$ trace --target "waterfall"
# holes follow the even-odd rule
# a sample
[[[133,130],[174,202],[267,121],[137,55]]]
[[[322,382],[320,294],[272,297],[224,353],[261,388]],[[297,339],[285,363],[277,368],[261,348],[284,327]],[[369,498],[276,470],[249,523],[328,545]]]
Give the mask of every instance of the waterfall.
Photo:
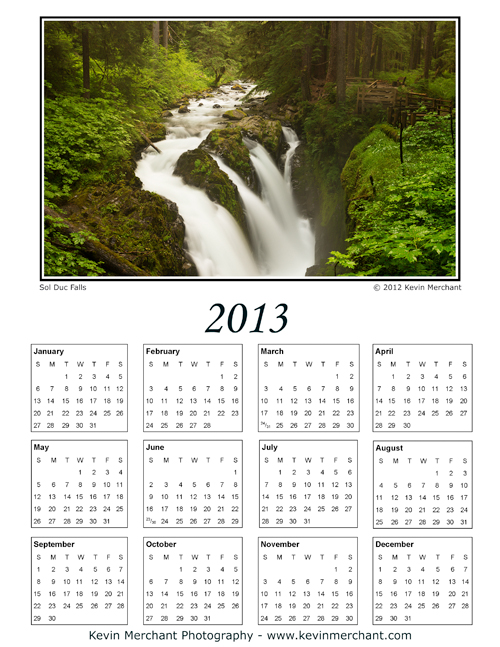
[[[209,200],[203,191],[187,185],[173,173],[177,160],[184,151],[196,149],[213,127],[217,127],[221,114],[234,106],[236,92],[227,90],[202,101],[203,107],[191,101],[189,113],[173,115],[168,124],[167,139],[155,144],[163,153],[159,154],[148,149],[138,164],[136,172],[146,190],[153,191],[177,203],[186,227],[186,245],[200,276],[241,277],[304,276],[307,268],[314,263],[314,237],[308,221],[301,217],[294,203],[290,180],[291,158],[299,140],[292,129],[284,128],[284,136],[290,146],[286,156],[284,178],[271,157],[261,145],[249,140],[244,141],[250,150],[251,160],[262,186],[262,197],[257,196],[232,169],[216,158],[220,167],[237,186],[245,209],[251,246],[230,213],[225,209]],[[218,102],[222,108],[212,108]]]
[[[290,145],[286,153],[285,163],[284,170],[284,177],[285,181],[291,189],[291,162],[296,149],[300,142],[296,134],[292,129],[287,127],[283,127],[282,129],[286,142]]]

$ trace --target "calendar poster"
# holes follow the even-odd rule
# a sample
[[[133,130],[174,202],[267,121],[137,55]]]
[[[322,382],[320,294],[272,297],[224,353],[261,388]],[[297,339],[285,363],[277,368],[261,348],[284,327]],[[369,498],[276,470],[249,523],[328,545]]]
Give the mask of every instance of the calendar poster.
[[[497,287],[499,229],[495,59],[498,7],[442,3],[332,6],[320,1],[310,6],[174,6],[154,2],[143,6],[90,2],[77,8],[51,1],[42,6],[6,7],[4,58],[4,170],[7,207],[3,214],[2,455],[1,612],[3,645],[86,647],[94,644],[295,646],[393,641],[424,647],[498,645],[499,560],[499,303]],[[134,164],[108,174],[97,190],[98,159],[120,155],[116,137],[130,137],[136,131]],[[185,71],[210,69],[218,83],[180,96]],[[271,109],[251,72],[227,78],[236,63],[262,74],[263,86],[289,93]],[[300,191],[300,181],[313,174],[339,181]],[[149,109],[162,101],[161,135],[154,137]],[[392,220],[371,230],[385,191],[391,198],[381,210]],[[432,221],[433,207],[455,224],[454,232]],[[319,142],[330,139],[339,156],[327,162]],[[452,101],[445,92],[455,65],[457,93]],[[335,119],[350,119],[349,136],[338,135]],[[258,134],[263,122],[280,130],[272,153],[273,130]],[[69,119],[80,119],[79,135],[65,129]],[[362,132],[376,101],[381,114]],[[232,145],[245,149],[244,162],[234,160]],[[418,163],[427,168],[416,195]],[[45,212],[38,188],[45,170]],[[436,161],[418,157],[427,145]],[[425,93],[432,87],[442,92],[441,100]],[[449,172],[456,173],[456,185],[446,185]],[[296,68],[294,91],[286,84]]]

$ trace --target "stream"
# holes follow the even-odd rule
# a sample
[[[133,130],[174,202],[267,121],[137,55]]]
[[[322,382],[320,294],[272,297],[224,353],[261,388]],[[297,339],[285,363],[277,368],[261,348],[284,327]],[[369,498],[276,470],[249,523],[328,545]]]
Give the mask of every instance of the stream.
[[[176,162],[183,152],[197,148],[211,130],[225,126],[222,114],[236,105],[246,93],[223,86],[210,98],[192,100],[188,105],[190,113],[179,114],[176,109],[166,123],[168,133],[166,139],[155,144],[161,154],[149,147],[143,154],[136,171],[145,189],[159,194],[177,203],[186,228],[186,246],[200,276],[213,277],[304,277],[308,267],[314,264],[314,236],[308,220],[301,217],[294,202],[291,187],[291,160],[299,141],[292,128],[283,128],[284,137],[289,144],[283,176],[265,149],[256,142],[244,139],[263,191],[260,197],[249,189],[242,179],[218,158],[214,157],[221,168],[237,186],[245,209],[251,245],[230,213],[223,207],[213,202],[199,189],[186,185],[181,178],[173,175]]]

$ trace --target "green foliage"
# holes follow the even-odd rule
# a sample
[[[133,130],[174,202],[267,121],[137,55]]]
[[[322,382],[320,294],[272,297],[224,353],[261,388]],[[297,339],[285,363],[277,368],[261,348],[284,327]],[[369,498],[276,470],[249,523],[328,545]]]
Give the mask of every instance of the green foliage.
[[[54,203],[66,199],[78,183],[107,180],[115,181],[123,175],[123,163],[130,158],[133,145],[140,141],[140,122],[157,121],[162,109],[181,98],[184,94],[205,88],[210,81],[201,67],[181,45],[169,53],[168,60],[164,47],[154,45],[151,35],[151,21],[44,21],[44,53],[45,75],[44,133],[45,195],[46,202]],[[90,55],[90,99],[82,99],[82,30],[88,30]]]
[[[403,132],[405,164],[398,165],[399,145],[387,137],[381,129],[376,129],[354,149],[342,175],[342,179],[349,202],[349,215],[355,226],[354,234],[348,239],[349,246],[345,254],[333,251],[329,262],[332,274],[338,273],[338,265],[351,270],[350,274],[357,276],[455,276],[455,160],[446,118],[433,115]]]
[[[53,215],[45,214],[44,243],[44,276],[98,276],[104,274],[105,270],[97,263],[84,257],[81,252],[82,247],[87,240],[97,241],[97,238],[90,233],[81,231],[72,233],[64,233],[67,229],[62,219]]]
[[[197,62],[193,61],[189,51],[182,46],[177,52],[169,52],[167,60],[164,48],[155,46],[151,40],[146,40],[143,45],[143,50],[146,56],[148,64],[142,69],[137,88],[138,99],[135,105],[136,113],[142,118],[150,117],[166,106],[179,100],[186,94],[205,89],[209,84],[209,76]]]
[[[236,74],[238,69],[237,57],[234,39],[233,29],[234,23],[230,21],[193,21],[185,32],[185,36],[192,52],[192,58],[204,68],[211,71],[213,75],[213,84],[218,85],[225,74]]]
[[[318,62],[324,54],[323,47],[326,43],[324,36],[324,22],[301,21],[252,21],[237,23],[235,27],[236,34],[244,40],[242,67],[243,73],[257,81],[258,90],[268,90],[273,98],[293,95],[299,92],[300,86],[300,72],[302,57],[302,51],[306,45],[311,48],[311,64]]]
[[[86,100],[70,96],[45,100],[45,140],[44,157],[45,179],[45,198],[52,201],[68,197],[75,184],[86,174],[101,172],[105,167],[109,169],[125,159],[132,140],[134,125],[130,121],[130,115],[124,107],[120,107],[105,99]]]
[[[449,100],[454,100],[456,95],[456,78],[454,73],[444,72],[443,74],[432,79],[426,84],[425,83],[418,86],[419,88],[423,88],[429,96]]]
[[[437,74],[431,74],[431,78],[426,81],[423,77],[423,67],[418,69],[409,71],[399,69],[395,71],[385,72],[377,72],[377,78],[390,83],[397,81],[402,76],[406,78],[405,83],[404,90],[413,92],[424,93],[431,97],[449,100],[454,100],[456,93],[456,76],[454,72],[445,71],[441,71]]]
[[[75,34],[69,22],[46,21],[44,25],[44,69],[45,95],[53,97],[60,93],[77,94],[81,89],[81,57],[77,49]]]

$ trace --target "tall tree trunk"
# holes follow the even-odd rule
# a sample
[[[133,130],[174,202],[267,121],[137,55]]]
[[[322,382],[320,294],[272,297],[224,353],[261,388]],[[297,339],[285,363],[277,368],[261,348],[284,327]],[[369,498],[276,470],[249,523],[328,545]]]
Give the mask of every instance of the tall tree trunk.
[[[336,79],[336,69],[337,47],[337,22],[330,20],[329,46],[328,63],[326,82],[334,83]]]
[[[415,35],[416,34],[412,33],[411,38],[410,52],[409,59],[409,65],[408,69],[411,70],[416,69],[414,68],[415,48]]]
[[[376,63],[374,67],[374,77],[383,69],[383,41],[382,36],[377,36],[377,40]]]
[[[154,21],[153,23],[152,32],[152,36],[153,40],[156,45],[159,45],[159,32],[160,26],[159,21]]]
[[[89,32],[88,28],[82,28],[82,56],[83,78],[83,98],[90,98],[90,65],[89,42]]]
[[[431,65],[432,58],[433,42],[433,38],[435,22],[433,21],[427,21],[427,31],[425,52],[424,71],[424,78],[427,79],[429,78],[429,73]]]
[[[371,48],[372,44],[373,24],[371,21],[365,21],[365,29],[363,47],[362,67],[362,71],[361,76],[364,78],[368,78],[371,65]]]
[[[166,52],[166,58],[168,58],[168,48],[169,40],[168,21],[163,21],[163,47],[165,48]]]
[[[347,77],[354,77],[355,64],[356,42],[356,22],[351,20],[348,24],[348,35],[347,58]]]
[[[363,34],[364,24],[361,20],[358,25],[358,41],[359,45],[356,51],[356,55],[354,71],[354,76],[359,78],[360,74],[361,45],[363,41]]]
[[[346,21],[339,21],[337,24],[337,86],[336,101],[338,105],[345,103],[346,95]]]
[[[325,79],[326,77],[328,56],[328,47],[325,41],[326,41],[328,27],[328,23],[324,21],[316,22],[316,34],[317,42],[322,44],[317,46],[319,55],[316,62],[312,66],[311,74],[314,78],[321,79]]]
[[[422,39],[422,23],[418,21],[417,26],[416,38],[415,57],[415,68],[419,67],[421,61]]]
[[[300,74],[301,83],[302,99],[307,101],[311,101],[310,80],[311,54],[311,45],[305,44],[302,48],[301,58],[302,56],[301,65],[301,76]]]

